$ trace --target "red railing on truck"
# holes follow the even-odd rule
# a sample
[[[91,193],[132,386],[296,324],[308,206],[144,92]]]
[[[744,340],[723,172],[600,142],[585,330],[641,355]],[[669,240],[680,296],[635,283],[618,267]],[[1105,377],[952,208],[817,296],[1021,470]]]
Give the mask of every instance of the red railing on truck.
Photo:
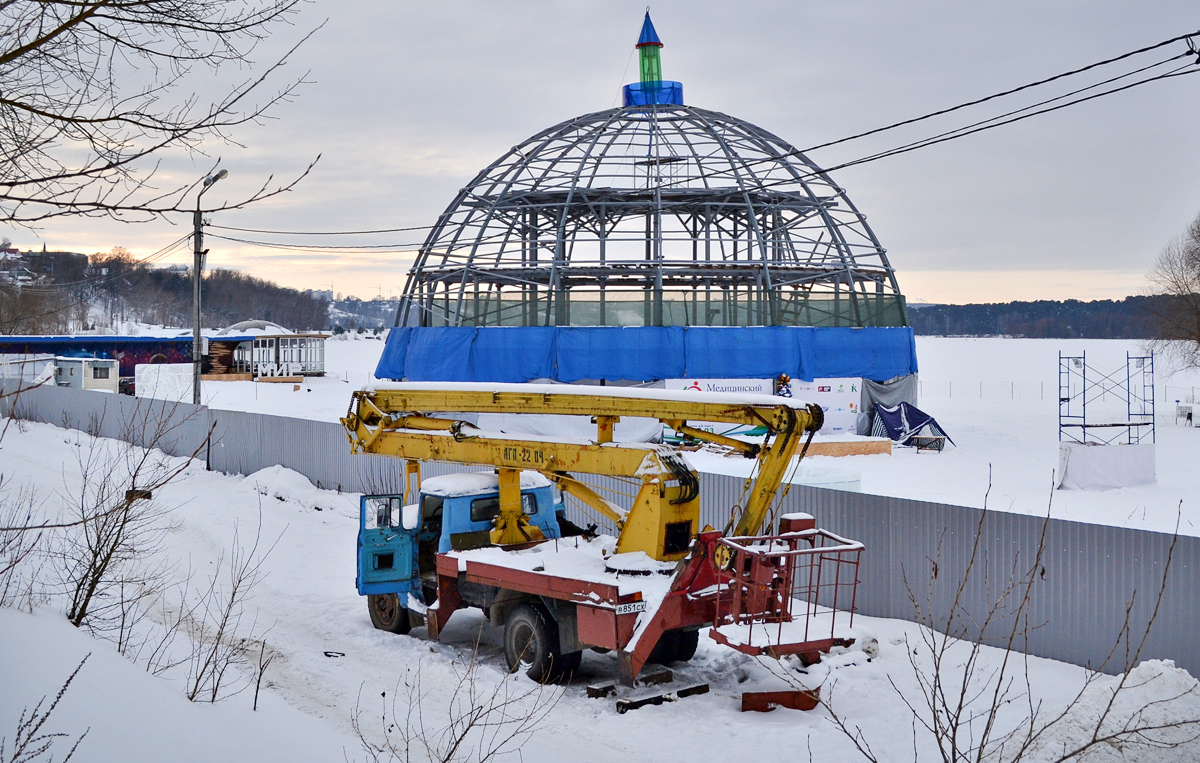
[[[809,515],[786,515],[781,522],[781,532],[776,535],[720,538],[717,542],[723,566],[728,575],[727,584],[719,587],[711,635],[716,641],[748,654],[778,657],[787,654],[799,654],[812,663],[819,659],[819,653],[851,642],[862,544],[816,527]]]

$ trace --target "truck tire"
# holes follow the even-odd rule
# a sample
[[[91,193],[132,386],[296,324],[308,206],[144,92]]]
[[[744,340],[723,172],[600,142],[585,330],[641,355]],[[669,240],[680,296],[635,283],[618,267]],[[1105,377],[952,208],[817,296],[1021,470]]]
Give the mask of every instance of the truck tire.
[[[686,662],[691,660],[694,656],[697,650],[699,641],[699,630],[686,630],[679,632],[679,636],[678,645],[675,657],[676,661]]]
[[[509,614],[504,631],[504,649],[506,662],[510,672],[524,669],[528,677],[540,683],[555,681],[571,675],[580,667],[581,653],[560,654],[557,624],[542,608],[525,603],[520,605]]]
[[[669,630],[662,633],[650,654],[647,658],[647,663],[665,665],[674,661],[678,650],[679,640],[679,632],[674,630]]]
[[[698,646],[699,630],[670,630],[664,632],[647,659],[647,663],[666,665],[676,661],[685,662],[691,660],[694,656]]]
[[[400,605],[398,594],[392,593],[379,595],[367,595],[368,607],[372,623],[376,629],[384,630],[392,633],[407,634],[411,628],[408,609]]]

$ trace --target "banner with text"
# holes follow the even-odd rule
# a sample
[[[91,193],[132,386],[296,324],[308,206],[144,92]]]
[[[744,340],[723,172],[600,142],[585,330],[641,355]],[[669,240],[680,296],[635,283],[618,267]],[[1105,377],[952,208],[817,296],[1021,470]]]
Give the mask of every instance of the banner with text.
[[[854,434],[857,430],[857,417],[861,403],[861,378],[818,378],[810,382],[792,380],[777,393],[821,405],[826,418],[821,434]],[[776,381],[772,379],[698,379],[687,378],[664,380],[665,389],[704,392],[749,393],[770,395],[777,394]],[[751,428],[711,422],[692,422],[698,428],[723,434],[744,434],[750,432]]]
[[[690,379],[664,379],[665,389],[701,392],[743,393],[774,395],[774,379]],[[762,434],[755,431],[757,428],[721,422],[691,421],[691,426],[702,430],[730,436]]]
[[[818,404],[823,410],[825,419],[821,434],[855,434],[857,430],[857,419],[861,403],[861,378],[852,378],[817,378],[810,382],[799,380],[792,380],[789,385],[792,397]]]

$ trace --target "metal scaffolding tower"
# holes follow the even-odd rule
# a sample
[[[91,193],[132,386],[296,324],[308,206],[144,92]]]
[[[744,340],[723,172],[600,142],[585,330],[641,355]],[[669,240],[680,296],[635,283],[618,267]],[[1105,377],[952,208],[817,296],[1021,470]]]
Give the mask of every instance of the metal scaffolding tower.
[[[1088,366],[1085,352],[1077,356],[1064,356],[1059,352],[1059,441],[1108,445],[1123,442],[1130,444],[1155,442],[1154,389],[1153,352],[1145,356],[1133,356],[1127,352],[1125,366],[1105,375]]]

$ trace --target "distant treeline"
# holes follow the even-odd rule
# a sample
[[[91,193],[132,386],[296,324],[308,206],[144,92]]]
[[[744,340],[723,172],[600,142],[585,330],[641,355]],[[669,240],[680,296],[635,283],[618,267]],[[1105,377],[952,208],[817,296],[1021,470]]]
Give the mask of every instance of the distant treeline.
[[[1086,302],[1075,300],[956,305],[909,305],[909,322],[917,335],[966,336],[1004,336],[1041,338],[1151,339],[1155,312],[1162,311],[1173,298],[1164,296],[1134,297],[1117,300],[1101,300]]]
[[[328,302],[307,292],[279,286],[271,282],[236,271],[216,269],[204,273],[202,312],[204,326],[216,328],[251,319],[268,320],[293,330],[312,330],[328,328]],[[187,326],[192,324],[192,279],[190,273],[145,267],[125,254],[92,257],[91,265],[97,276],[94,297],[112,317],[127,318],[135,316],[137,320],[171,326]]]
[[[136,321],[167,326],[191,326],[193,321],[192,275],[184,268],[170,269],[151,268],[133,259],[127,252],[119,249],[112,253],[90,256],[65,252],[28,253],[20,258],[19,277],[0,284],[0,333],[59,333],[114,325],[118,321]],[[268,320],[294,330],[329,329],[328,301],[308,292],[287,288],[235,271],[216,269],[204,273],[202,313],[204,327],[217,328],[252,319]]]

